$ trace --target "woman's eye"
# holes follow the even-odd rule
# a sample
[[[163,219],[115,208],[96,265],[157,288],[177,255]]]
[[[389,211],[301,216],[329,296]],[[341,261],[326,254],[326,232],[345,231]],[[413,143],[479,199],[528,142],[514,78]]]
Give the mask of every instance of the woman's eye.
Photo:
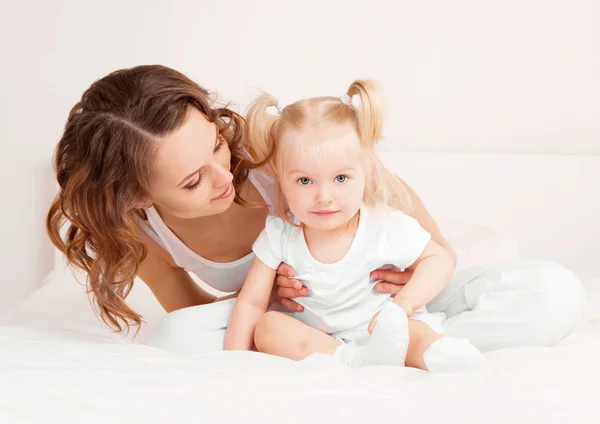
[[[341,183],[343,183],[347,181],[347,176],[343,175],[338,175],[336,178],[336,182]]]
[[[192,191],[198,188],[202,180],[202,176],[200,175],[198,175],[198,179],[194,182],[190,184],[185,186],[184,188],[188,190]]]
[[[214,152],[216,152],[220,150],[220,149],[226,141],[225,140],[223,136],[219,135],[218,137],[218,141],[216,145],[215,144]]]
[[[311,182],[309,178],[303,177],[304,178],[299,178],[297,181],[302,185],[307,185]]]

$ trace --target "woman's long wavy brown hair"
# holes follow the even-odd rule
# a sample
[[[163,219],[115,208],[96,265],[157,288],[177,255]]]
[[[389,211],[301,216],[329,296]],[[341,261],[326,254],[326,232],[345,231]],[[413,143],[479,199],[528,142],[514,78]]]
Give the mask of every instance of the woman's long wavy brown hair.
[[[150,163],[157,141],[180,127],[186,120],[190,107],[196,108],[210,121],[216,123],[231,149],[234,183],[238,186],[246,180],[250,164],[243,159],[243,146],[246,135],[245,121],[236,113],[226,108],[211,108],[211,95],[184,75],[170,68],[157,65],[118,70],[93,83],[70,112],[61,138],[55,151],[55,167],[59,189],[47,216],[47,231],[52,242],[66,257],[69,264],[87,272],[87,289],[94,299],[99,315],[106,324],[118,331],[129,330],[130,326],[140,327],[143,318],[127,306],[125,299],[131,290],[139,266],[148,252],[137,235],[141,219],[145,219],[145,214],[139,207],[141,200],[146,198],[150,184]],[[245,203],[236,193],[236,203]]]

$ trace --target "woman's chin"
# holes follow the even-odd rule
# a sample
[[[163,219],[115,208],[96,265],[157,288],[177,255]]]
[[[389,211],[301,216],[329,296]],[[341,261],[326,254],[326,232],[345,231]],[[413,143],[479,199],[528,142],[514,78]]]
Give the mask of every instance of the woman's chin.
[[[211,201],[206,210],[204,216],[221,214],[225,212],[233,205],[235,198],[235,190],[231,195],[225,198]]]

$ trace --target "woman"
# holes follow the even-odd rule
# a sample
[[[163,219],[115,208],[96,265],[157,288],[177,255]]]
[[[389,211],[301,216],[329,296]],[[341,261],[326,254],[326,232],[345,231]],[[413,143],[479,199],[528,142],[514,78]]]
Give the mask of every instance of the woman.
[[[140,66],[114,72],[92,84],[69,114],[64,133],[57,147],[55,161],[59,192],[49,211],[47,225],[51,240],[67,257],[68,261],[88,273],[88,289],[92,292],[103,320],[118,331],[141,325],[141,316],[127,306],[126,298],[137,275],[145,282],[167,312],[221,300],[201,289],[187,273],[194,273],[210,286],[225,293],[239,290],[252,259],[251,246],[264,227],[269,208],[274,205],[275,182],[250,161],[252,143],[246,143],[246,126],[241,116],[225,108],[213,108],[209,93],[177,71],[161,66]],[[467,338],[481,350],[530,345],[553,345],[569,333],[580,318],[583,301],[582,288],[576,277],[562,266],[550,263],[520,263],[511,265],[458,272],[445,290],[428,305],[429,310],[445,312],[448,317],[444,331],[450,336]],[[300,282],[293,279],[293,269],[283,265],[278,269],[277,292],[282,304],[289,309],[302,310],[291,298],[308,295]],[[416,194],[406,185],[412,204],[412,216],[432,235],[432,239],[457,257]],[[385,281],[376,287],[383,291],[397,293],[411,271],[402,272],[377,270],[372,277]],[[202,319],[202,308],[194,308],[200,311],[188,319]],[[59,232],[66,219],[67,223],[64,239]],[[170,325],[181,326],[181,314]]]

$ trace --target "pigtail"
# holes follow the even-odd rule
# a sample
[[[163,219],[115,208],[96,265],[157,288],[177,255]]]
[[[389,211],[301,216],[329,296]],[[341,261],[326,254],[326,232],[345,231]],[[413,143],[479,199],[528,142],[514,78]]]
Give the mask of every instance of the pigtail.
[[[362,145],[370,154],[370,177],[367,182],[364,199],[365,203],[373,207],[382,202],[395,209],[410,213],[412,206],[409,193],[402,181],[384,166],[375,151],[375,147],[381,138],[383,133],[384,109],[382,90],[376,82],[368,80],[357,80],[352,83],[347,92],[353,107],[356,111],[358,130]],[[359,101],[355,102],[357,96]]]
[[[352,83],[348,89],[347,94],[352,98],[357,95],[360,100],[360,104],[357,108],[358,127],[360,135],[361,143],[368,149],[373,149],[382,136],[384,111],[382,91],[376,82],[368,80],[357,80]]]

